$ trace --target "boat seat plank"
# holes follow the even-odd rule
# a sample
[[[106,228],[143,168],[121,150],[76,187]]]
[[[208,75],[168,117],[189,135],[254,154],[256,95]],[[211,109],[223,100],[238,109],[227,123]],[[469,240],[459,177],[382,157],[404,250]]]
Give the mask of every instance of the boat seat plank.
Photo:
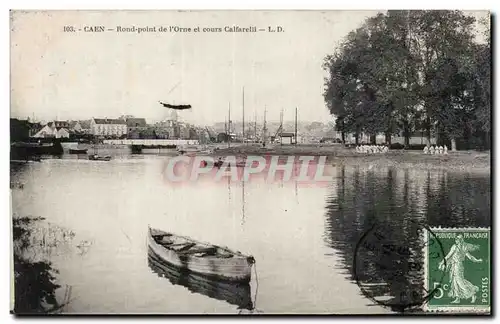
[[[173,241],[168,242],[168,244],[171,248],[172,247],[185,246],[189,244],[195,244],[196,246],[196,243],[191,242],[187,242],[173,243]]]
[[[231,258],[235,256],[232,254],[218,254],[217,256],[220,258]]]
[[[207,247],[209,248],[194,249],[190,249],[186,251],[182,252],[185,254],[194,254],[198,253],[211,254],[215,254],[217,253],[217,249],[213,247]]]
[[[174,245],[175,244],[169,245],[169,248],[177,252],[182,252],[187,250],[195,246],[197,244],[195,243],[185,243],[179,248],[172,249],[172,245],[173,247]]]

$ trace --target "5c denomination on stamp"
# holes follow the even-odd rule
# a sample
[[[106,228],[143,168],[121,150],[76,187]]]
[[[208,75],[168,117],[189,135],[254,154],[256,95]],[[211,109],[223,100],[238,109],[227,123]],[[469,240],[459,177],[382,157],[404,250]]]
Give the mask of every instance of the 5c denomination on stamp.
[[[441,260],[432,257],[433,254],[438,253],[435,246],[429,245],[424,247],[425,263],[425,279],[426,289],[436,290],[425,304],[424,311],[439,311],[459,313],[490,313],[491,306],[491,280],[490,271],[491,267],[490,248],[490,228],[433,228],[432,232],[437,236],[442,245],[445,252],[445,258]]]

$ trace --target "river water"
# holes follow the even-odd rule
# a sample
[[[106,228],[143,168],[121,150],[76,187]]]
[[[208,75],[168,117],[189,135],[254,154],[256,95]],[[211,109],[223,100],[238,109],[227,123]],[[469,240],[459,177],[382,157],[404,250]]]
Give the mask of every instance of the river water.
[[[72,231],[75,235],[67,245],[45,252],[57,272],[56,280],[63,287],[71,287],[71,301],[63,311],[70,313],[227,313],[232,314],[242,312],[241,308],[248,308],[260,313],[315,313],[358,314],[389,313],[397,310],[377,303],[373,297],[384,294],[392,298],[394,286],[364,294],[358,285],[353,267],[356,245],[362,235],[378,222],[389,224],[396,233],[405,233],[412,220],[432,226],[490,226],[490,175],[405,169],[350,167],[334,167],[334,181],[320,186],[304,186],[294,181],[269,183],[258,181],[249,182],[209,181],[176,185],[166,182],[163,173],[168,156],[137,155],[117,158],[109,162],[94,162],[83,159],[50,159],[11,168],[11,182],[22,183],[24,187],[12,190],[12,209],[15,216],[44,216],[45,222]],[[256,264],[249,289],[236,289],[233,296],[230,288],[189,278],[182,278],[153,266],[148,258],[146,238],[148,225],[232,248],[254,256]],[[362,277],[367,282],[382,280],[377,272],[364,271]],[[404,241],[411,247],[414,238],[406,236]],[[59,299],[64,293],[62,287],[58,293]]]

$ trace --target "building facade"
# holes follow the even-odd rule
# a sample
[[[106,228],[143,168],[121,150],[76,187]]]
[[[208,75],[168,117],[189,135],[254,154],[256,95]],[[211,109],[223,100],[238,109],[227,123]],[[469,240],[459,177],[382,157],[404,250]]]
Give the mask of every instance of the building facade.
[[[289,132],[283,132],[279,134],[278,135],[278,140],[279,140],[281,144],[295,144],[296,140],[295,139],[295,133]]]
[[[82,130],[81,124],[77,121],[72,121],[68,124],[70,124],[70,128],[69,126],[70,131],[75,132],[73,133],[78,133],[82,132],[83,128]]]
[[[146,129],[148,125],[147,124],[145,119],[143,118],[126,118],[125,120],[127,125],[128,131],[129,133],[135,131],[141,131]]]
[[[109,119],[105,118],[105,119],[92,118],[90,125],[91,134],[95,136],[112,137],[119,137],[127,134],[127,124],[125,120],[121,119]]]

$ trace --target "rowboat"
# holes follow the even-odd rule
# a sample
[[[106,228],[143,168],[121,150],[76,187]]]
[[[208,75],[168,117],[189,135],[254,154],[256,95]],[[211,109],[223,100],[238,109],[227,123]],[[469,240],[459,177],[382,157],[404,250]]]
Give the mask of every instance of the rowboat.
[[[203,295],[215,299],[223,301],[236,306],[240,309],[252,310],[254,308],[251,296],[251,291],[249,283],[233,282],[214,280],[196,274],[183,271],[164,262],[158,258],[151,250],[148,254],[148,265],[153,272],[159,277],[167,279],[171,284],[185,287],[191,292]]]
[[[97,153],[97,148],[94,144],[94,150],[93,154],[89,155],[88,158],[89,160],[98,161],[109,161],[111,160],[111,156],[109,155],[103,156],[99,156]]]
[[[202,167],[211,166],[219,168],[224,167],[224,168],[233,167],[242,168],[247,166],[245,160],[236,161],[236,163],[232,164],[228,162],[221,159],[215,161],[205,160],[202,161]]]
[[[213,150],[205,146],[197,145],[184,145],[186,146],[181,146],[177,148],[177,152],[182,155],[184,154],[193,155],[191,154],[200,155],[209,155],[213,153]]]
[[[88,150],[89,149],[69,149],[69,153],[72,154],[86,154]]]
[[[238,251],[233,251],[228,248],[197,241],[187,237],[178,235],[153,228],[148,228],[148,245],[151,252],[161,261],[177,268],[182,271],[187,271],[210,278],[218,280],[234,282],[249,282],[251,278],[251,269],[256,260],[251,256],[244,255]]]
[[[100,161],[109,161],[111,160],[111,156],[107,155],[109,156],[100,156],[96,154],[93,154],[88,156],[89,160]]]

